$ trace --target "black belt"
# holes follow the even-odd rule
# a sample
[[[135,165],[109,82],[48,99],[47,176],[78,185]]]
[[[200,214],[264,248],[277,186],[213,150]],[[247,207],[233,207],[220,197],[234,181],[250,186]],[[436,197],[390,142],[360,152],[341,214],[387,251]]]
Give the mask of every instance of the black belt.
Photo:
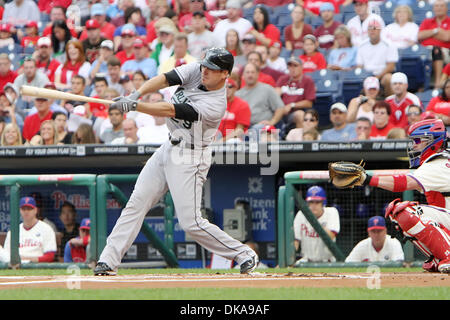
[[[169,139],[171,143],[171,144],[175,146],[180,144],[182,142],[182,138],[177,138],[179,139],[172,138],[169,134]],[[195,145],[194,144],[184,143],[184,147],[194,150],[192,149],[195,149]]]

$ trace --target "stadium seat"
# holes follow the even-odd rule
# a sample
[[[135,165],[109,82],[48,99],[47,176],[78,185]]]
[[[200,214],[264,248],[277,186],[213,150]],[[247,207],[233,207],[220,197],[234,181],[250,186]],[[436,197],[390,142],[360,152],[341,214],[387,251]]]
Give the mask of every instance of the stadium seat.
[[[420,0],[422,1],[412,1],[412,3],[410,5],[414,15],[417,13],[427,11],[432,11],[432,5],[426,1]]]
[[[339,80],[338,72],[332,70],[326,69],[323,69],[308,73],[307,75],[311,77],[315,82],[321,80]]]
[[[280,16],[279,14],[276,25],[280,30],[281,33],[283,31],[285,27],[291,24],[292,24],[292,17],[289,15],[291,14],[281,14]]]
[[[286,61],[291,57],[292,51],[288,50],[283,46],[281,49],[280,56],[281,57],[285,59]]]
[[[313,107],[319,114],[319,125],[322,129],[322,127],[326,127],[330,125],[329,112],[330,106],[334,103],[339,101],[342,102],[342,86],[339,80],[322,79],[315,81],[316,89],[316,99],[314,102]]]
[[[37,47],[31,46],[25,46],[27,47],[23,47],[23,53],[28,55],[32,55],[35,52],[36,48]]]
[[[352,98],[359,96],[363,87],[363,83],[364,79],[372,75],[371,73],[361,68],[357,68],[349,71],[338,71],[339,78],[342,82],[342,92],[344,103],[347,105]]]
[[[340,5],[339,9],[339,13],[343,14],[352,13],[350,14],[355,14],[354,8],[354,4],[353,3],[345,6],[341,5]]]
[[[312,29],[318,29],[316,28],[323,24],[323,19],[319,16],[315,16],[310,18],[308,23],[314,28]]]
[[[291,4],[287,4],[289,5],[285,5],[274,7],[272,9],[273,14],[277,16],[282,15],[290,15],[292,10],[294,6]]]
[[[344,21],[343,20],[343,16],[344,18],[343,14],[339,13],[338,14],[334,14],[334,20],[340,22]]]
[[[414,21],[417,25],[421,26],[419,25],[427,18],[432,18],[433,16],[433,11],[429,10],[425,11],[422,11],[414,13]]]
[[[11,53],[15,54],[22,53],[23,50],[21,46],[16,44],[10,44],[6,46],[0,48],[0,53],[4,53],[11,54]]]
[[[397,71],[405,73],[408,77],[409,86],[409,90],[414,92],[423,87],[426,91],[430,86],[431,74],[432,70],[432,66],[431,49],[420,45],[414,45],[408,48],[399,50],[399,60],[396,66]]]
[[[440,90],[438,89],[429,89],[422,92],[419,92],[415,93],[416,95],[421,101],[424,108],[425,110],[431,100],[433,98],[439,95],[440,94]]]
[[[380,15],[385,23],[386,26],[394,22],[393,12],[392,12],[384,11],[386,12],[381,12]]]

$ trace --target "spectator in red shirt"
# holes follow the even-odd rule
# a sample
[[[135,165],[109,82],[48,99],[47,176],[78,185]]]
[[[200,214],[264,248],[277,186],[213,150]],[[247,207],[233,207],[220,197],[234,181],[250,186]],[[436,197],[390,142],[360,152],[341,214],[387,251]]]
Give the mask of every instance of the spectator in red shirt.
[[[31,115],[26,117],[24,121],[24,125],[22,134],[25,140],[29,142],[34,135],[40,130],[41,123],[47,120],[52,120],[51,101],[48,99],[39,97],[35,99],[35,106],[37,110],[37,113]]]
[[[304,43],[304,54],[299,56],[303,63],[303,72],[313,72],[321,69],[325,69],[327,67],[327,63],[325,58],[322,53],[318,52],[318,42],[315,36],[311,34],[307,34],[303,39]]]
[[[98,21],[100,26],[100,33],[102,37],[111,40],[113,40],[114,32],[116,28],[114,25],[106,20],[106,11],[104,5],[101,3],[96,3],[91,6],[90,13],[91,19],[94,19]],[[81,42],[87,38],[87,31],[83,30],[79,38]]]
[[[38,25],[36,21],[29,21],[25,26],[25,36],[21,37],[21,38],[20,42],[22,47],[35,47],[38,40],[40,38],[38,29]],[[19,34],[18,32],[18,35],[20,38]]]
[[[61,63],[55,59],[51,59],[52,48],[51,41],[49,37],[42,37],[37,41],[36,50],[34,54],[36,62],[36,67],[40,70],[45,74],[46,74],[50,82],[54,82],[55,76],[55,71]]]
[[[275,88],[276,84],[276,83],[274,79],[269,75],[260,71],[260,70],[262,63],[262,58],[260,53],[255,51],[253,51],[248,54],[247,58],[247,62],[255,64],[258,68],[259,71],[258,82],[260,82],[268,84]],[[245,81],[243,76],[242,74],[241,81],[241,88],[245,86]]]
[[[307,109],[312,108],[314,100],[316,99],[316,89],[313,79],[303,73],[303,62],[297,57],[291,57],[288,62],[288,69],[289,73],[279,78],[276,85],[276,89],[285,105],[284,108],[284,121],[287,125],[287,132],[294,127],[301,128],[303,124],[304,110]]]
[[[450,78],[450,63],[448,63],[443,69],[443,70],[440,82],[438,87],[441,88],[443,88],[443,86],[446,80]]]
[[[51,9],[55,7],[60,7],[66,9],[73,2],[70,0],[40,0],[37,2],[39,10],[44,13],[52,15],[51,14]]]
[[[242,137],[250,126],[251,112],[249,105],[246,101],[236,96],[235,95],[235,91],[239,89],[237,83],[232,78],[228,78],[226,86],[227,94],[227,109],[225,113],[219,126],[219,131],[222,137],[222,141],[226,141],[232,139],[236,141],[235,139],[242,140]]]
[[[67,20],[66,15],[66,10],[67,9],[62,6],[57,5],[57,6],[52,7],[50,11],[50,21],[44,29],[42,33],[42,36],[50,36],[52,32],[53,23],[56,21],[65,21]],[[77,37],[77,33],[75,29],[71,28],[67,28],[71,31],[70,32],[73,37]]]
[[[261,44],[265,46],[272,46],[276,42],[280,41],[280,32],[276,26],[270,23],[269,14],[266,8],[260,5],[255,8],[253,15],[253,28],[248,32],[256,38],[256,43],[257,45]]]
[[[206,5],[204,0],[190,0],[189,8],[189,12],[185,14],[179,18],[178,26],[180,31],[188,33],[192,31],[191,27],[191,22],[194,12],[203,12],[207,22],[207,29],[213,30],[213,27],[215,22],[215,18],[206,11]]]
[[[126,61],[130,60],[132,60],[136,57],[134,57],[133,45],[134,41],[136,38],[136,33],[135,28],[131,24],[127,24],[122,28],[121,35],[121,44],[122,50],[117,53],[116,56],[120,61],[122,66]]]
[[[104,104],[98,103],[91,103],[93,102],[89,103],[89,107],[88,112],[89,118],[91,118],[91,116],[104,118],[104,119],[108,118],[108,106]],[[101,76],[96,76],[93,81],[95,92],[96,93],[92,96],[95,98],[104,98],[104,96],[105,92],[108,87],[108,83],[105,77]]]
[[[450,49],[450,18],[447,14],[447,4],[445,0],[436,0],[433,4],[433,9],[434,17],[425,19],[419,26],[418,41],[424,46],[433,46],[432,54],[434,78],[436,86],[437,86],[441,78],[444,62],[444,55],[442,51],[443,48]]]
[[[329,49],[334,45],[334,31],[342,24],[339,22],[334,20],[335,7],[331,3],[327,2],[320,5],[320,15],[324,23],[315,29],[314,34],[318,40],[320,48]]]
[[[412,104],[422,106],[420,99],[414,94],[407,91],[408,87],[408,80],[406,74],[399,72],[397,72],[392,75],[391,80],[391,89],[394,94],[388,97],[384,100],[390,105],[391,110],[390,119],[390,123],[396,127],[404,128],[408,123],[406,112],[407,107]]]
[[[310,25],[305,23],[304,20],[305,16],[305,12],[302,6],[296,5],[292,11],[291,15],[293,23],[287,26],[284,31],[285,46],[287,50],[303,49],[303,39],[305,35],[309,34],[313,34],[313,29]]]
[[[450,79],[447,79],[443,85],[442,92],[439,96],[432,98],[427,107],[426,110],[434,113],[436,117],[442,120],[446,126],[450,126]]]
[[[377,101],[373,108],[374,118],[374,122],[372,126],[370,135],[370,139],[375,139],[377,140],[382,139],[386,139],[388,132],[392,129],[396,127],[390,123],[389,119],[391,114],[391,110],[390,106],[387,102],[383,101]]]
[[[13,83],[14,83],[14,81],[18,75],[16,71],[12,70],[11,69],[11,61],[8,54],[6,53],[0,53],[0,88],[4,88],[4,87],[8,82]]]

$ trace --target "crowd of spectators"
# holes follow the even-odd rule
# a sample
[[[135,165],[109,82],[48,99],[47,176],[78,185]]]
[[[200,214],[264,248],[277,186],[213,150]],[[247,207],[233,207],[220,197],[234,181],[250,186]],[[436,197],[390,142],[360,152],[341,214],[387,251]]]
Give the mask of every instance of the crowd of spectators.
[[[424,118],[440,118],[450,127],[449,77],[450,19],[446,0],[432,0],[432,16],[417,22],[410,3],[391,1],[393,6],[392,23],[385,22],[379,11],[382,1],[354,0],[324,2],[320,0],[296,1],[259,0],[255,2],[239,0],[151,0],[141,1],[135,0],[53,1],[13,0],[0,7],[0,140],[2,146],[103,143],[108,144],[162,143],[167,137],[167,127],[162,119],[133,112],[125,114],[104,104],[73,101],[57,101],[20,95],[20,86],[28,85],[106,99],[130,94],[147,80],[181,65],[201,60],[204,50],[213,46],[225,47],[235,56],[235,64],[227,85],[228,107],[217,133],[217,141],[230,142],[244,141],[247,130],[256,129],[268,133],[271,139],[293,141],[316,140],[336,140],[343,141],[403,137],[412,123]],[[328,106],[329,121],[326,125],[320,123],[316,105],[317,84],[313,74],[320,71],[341,72],[360,68],[370,74],[363,82],[362,92],[345,103],[339,99]],[[408,75],[396,69],[400,51],[411,46],[426,46],[432,48],[432,74],[429,87],[421,87],[419,91],[435,89],[440,91],[431,101],[422,102],[414,92],[408,91]],[[174,91],[174,87],[142,97],[143,101],[169,100]],[[345,21],[338,16],[346,7],[353,8],[352,16]],[[290,23],[281,26],[273,12],[285,11],[284,19]]]

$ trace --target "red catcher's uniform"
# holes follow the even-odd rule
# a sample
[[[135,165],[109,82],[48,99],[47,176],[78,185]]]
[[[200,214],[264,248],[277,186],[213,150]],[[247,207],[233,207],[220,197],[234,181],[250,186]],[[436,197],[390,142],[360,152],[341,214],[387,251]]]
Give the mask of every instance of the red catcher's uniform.
[[[417,181],[426,197],[428,204],[445,208],[450,209],[450,154],[448,150],[444,151],[445,152],[438,153],[430,157],[419,167],[412,173],[407,175]]]
[[[414,93],[407,92],[405,97],[401,101],[397,102],[394,94],[386,98],[385,101],[390,104],[391,109],[391,113],[389,121],[392,124],[396,127],[405,128],[408,124],[408,120],[406,112],[407,107],[412,104],[422,107],[422,103],[418,97]]]

